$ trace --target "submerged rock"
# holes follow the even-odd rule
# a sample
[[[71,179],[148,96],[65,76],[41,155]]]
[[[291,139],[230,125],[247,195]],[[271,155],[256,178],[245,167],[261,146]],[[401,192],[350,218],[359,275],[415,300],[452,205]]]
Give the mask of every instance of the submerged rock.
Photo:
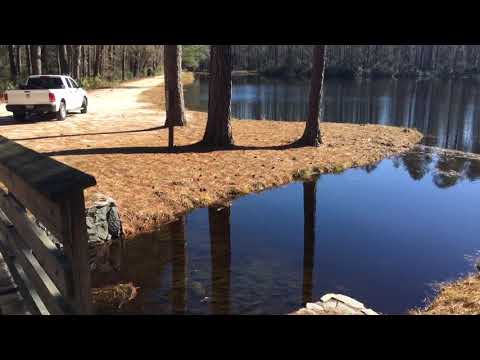
[[[315,303],[307,303],[305,308],[303,308],[291,314],[292,315],[379,315],[374,311],[367,308],[361,303],[356,300],[344,295],[338,294],[327,294],[322,297],[320,301]]]

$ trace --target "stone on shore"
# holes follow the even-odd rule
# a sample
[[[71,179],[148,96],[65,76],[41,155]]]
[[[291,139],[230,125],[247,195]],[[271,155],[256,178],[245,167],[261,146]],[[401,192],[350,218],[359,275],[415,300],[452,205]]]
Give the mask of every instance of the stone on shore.
[[[366,308],[363,304],[347,296],[339,294],[326,294],[321,298],[319,302],[313,303],[307,303],[305,308],[303,308],[295,312],[291,313],[291,315],[379,315],[371,309]]]

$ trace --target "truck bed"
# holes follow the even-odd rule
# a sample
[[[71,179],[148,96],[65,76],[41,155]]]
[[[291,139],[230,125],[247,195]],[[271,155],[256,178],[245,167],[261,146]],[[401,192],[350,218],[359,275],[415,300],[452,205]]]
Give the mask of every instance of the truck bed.
[[[49,90],[10,90],[6,92],[8,96],[8,101],[9,105],[28,105],[49,104]]]

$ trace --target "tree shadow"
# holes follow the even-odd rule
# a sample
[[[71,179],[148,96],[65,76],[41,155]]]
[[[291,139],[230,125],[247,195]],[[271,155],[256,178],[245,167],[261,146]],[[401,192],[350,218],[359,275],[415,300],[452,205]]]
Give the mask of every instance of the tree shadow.
[[[100,148],[72,149],[62,150],[47,152],[42,153],[47,156],[72,156],[95,155],[103,155],[122,154],[126,155],[139,154],[174,154],[197,153],[205,153],[225,151],[265,150],[270,150],[281,151],[304,146],[295,142],[296,143],[289,144],[268,146],[242,146],[214,147],[205,145],[201,143],[197,143],[188,145],[176,146],[174,148],[170,148],[167,146],[158,146],[122,147]]]
[[[21,141],[34,140],[53,139],[57,138],[76,137],[84,136],[105,135],[114,134],[135,133],[146,132],[165,129],[166,128],[163,124],[162,126],[154,127],[145,129],[133,130],[129,130],[110,132],[88,133],[75,134],[61,135],[56,135],[39,137],[25,138],[20,138],[10,139],[13,141]]]

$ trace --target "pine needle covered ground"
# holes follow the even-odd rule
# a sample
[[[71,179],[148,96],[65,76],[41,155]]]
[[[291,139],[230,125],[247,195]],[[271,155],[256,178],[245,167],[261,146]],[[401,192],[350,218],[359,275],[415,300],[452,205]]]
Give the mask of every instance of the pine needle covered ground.
[[[280,185],[316,174],[341,171],[347,168],[374,163],[390,155],[406,151],[421,140],[422,136],[418,131],[386,126],[322,123],[323,145],[318,148],[293,148],[288,145],[301,137],[305,123],[247,120],[232,120],[232,127],[236,146],[231,150],[215,150],[190,146],[202,139],[206,123],[207,113],[187,111],[188,126],[175,129],[176,150],[170,153],[166,147],[168,138],[167,130],[162,128],[165,119],[163,77],[154,77],[126,83],[115,89],[97,90],[90,93],[89,113],[85,115],[72,115],[62,122],[45,120],[20,124],[14,123],[4,106],[0,104],[0,134],[35,150],[54,157],[58,160],[95,176],[98,185],[86,191],[87,203],[97,191],[117,200],[128,237],[151,229],[156,225],[172,220],[177,215],[198,207],[225,202],[241,195]],[[192,81],[192,75],[186,75],[184,82]]]

